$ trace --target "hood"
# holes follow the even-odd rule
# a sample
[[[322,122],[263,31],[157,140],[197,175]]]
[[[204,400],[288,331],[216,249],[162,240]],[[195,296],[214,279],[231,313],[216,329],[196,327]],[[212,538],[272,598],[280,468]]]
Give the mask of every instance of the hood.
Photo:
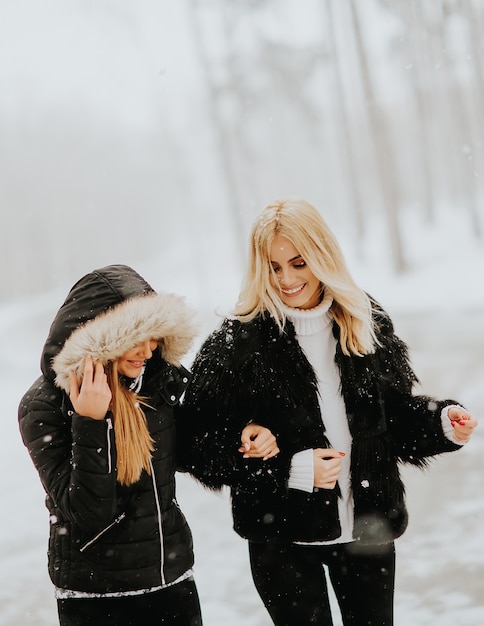
[[[81,380],[85,357],[89,355],[105,364],[122,356],[127,350],[148,339],[156,339],[161,355],[166,362],[178,366],[190,348],[196,335],[194,312],[185,305],[183,298],[172,294],[157,294],[147,282],[130,267],[122,265],[112,265],[90,272],[74,285],[53,321],[42,355],[41,367],[45,376],[55,379],[57,385],[68,392],[69,386],[69,371],[75,371]]]

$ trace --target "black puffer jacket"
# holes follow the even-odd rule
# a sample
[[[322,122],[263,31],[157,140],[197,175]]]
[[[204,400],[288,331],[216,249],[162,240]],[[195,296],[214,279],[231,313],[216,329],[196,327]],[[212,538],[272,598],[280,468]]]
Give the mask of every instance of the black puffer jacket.
[[[184,460],[187,470],[208,487],[217,489],[225,484],[231,487],[234,528],[241,536],[254,541],[328,541],[336,539],[341,533],[337,507],[338,490],[315,489],[312,494],[287,488],[291,458],[297,452],[308,448],[329,447],[319,407],[315,374],[297,341],[293,325],[287,321],[283,335],[270,317],[259,317],[248,323],[228,319],[205,341],[192,366],[192,379],[185,395],[183,420],[177,420],[181,438],[187,445]],[[411,394],[416,378],[409,364],[405,344],[394,335],[391,321],[375,303],[381,345],[374,354],[362,357],[344,356],[338,343],[336,361],[341,377],[341,387],[352,437],[351,476],[355,510],[355,539],[365,543],[387,542],[402,534],[407,525],[404,491],[398,468],[400,461],[424,467],[430,456],[460,448],[444,436],[440,417],[443,406],[454,401],[441,401]],[[264,461],[252,459],[244,460],[234,451],[243,427],[250,419],[269,428],[277,435],[280,452],[275,458]],[[333,331],[338,340],[338,328],[335,323]]]
[[[60,588],[99,593],[145,589],[173,581],[193,565],[191,532],[176,502],[174,474],[175,470],[175,429],[174,412],[188,380],[188,373],[180,363],[194,337],[193,316],[181,299],[173,295],[159,295],[131,268],[119,265],[106,267],[88,274],[73,287],[53,322],[42,356],[42,373],[22,399],[19,409],[19,420],[21,433],[47,494],[46,503],[50,514],[49,571],[53,583]],[[140,392],[151,407],[144,409],[150,433],[156,445],[152,458],[152,476],[144,471],[139,481],[127,487],[117,483],[115,446],[111,417],[98,421],[75,413],[67,395],[69,370],[82,371],[84,359],[87,354],[106,362],[115,359],[145,339],[158,339],[158,348],[148,362]]]

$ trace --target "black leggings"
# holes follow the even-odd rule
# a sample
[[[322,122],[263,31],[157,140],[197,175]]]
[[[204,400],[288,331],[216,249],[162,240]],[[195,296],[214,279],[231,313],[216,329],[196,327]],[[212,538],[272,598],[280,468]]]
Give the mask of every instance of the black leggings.
[[[189,579],[155,592],[132,596],[126,596],[111,598],[83,598],[61,599],[57,601],[60,626],[158,626],[162,625],[171,626],[202,626],[202,621],[198,593],[193,579]]]
[[[326,579],[323,564],[327,565],[330,579],[341,611],[344,626],[393,626],[393,609],[395,558],[394,544],[366,547],[351,543],[328,546],[312,546],[269,544],[248,542],[253,580],[260,596],[273,621],[276,626],[303,626],[314,624],[321,626],[333,626]]]

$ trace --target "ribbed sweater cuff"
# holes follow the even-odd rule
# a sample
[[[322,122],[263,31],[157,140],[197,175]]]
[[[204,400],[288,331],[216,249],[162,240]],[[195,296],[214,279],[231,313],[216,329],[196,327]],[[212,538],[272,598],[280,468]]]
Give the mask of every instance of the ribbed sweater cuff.
[[[313,452],[311,448],[297,453],[292,457],[288,487],[292,489],[296,489],[307,492],[312,492],[314,484],[314,475]]]
[[[461,409],[462,407],[458,405],[448,405],[442,409],[441,414],[442,426],[444,434],[449,440],[458,445],[465,445],[466,442],[458,441],[455,437],[454,429],[448,415],[448,410],[451,408],[457,408]]]

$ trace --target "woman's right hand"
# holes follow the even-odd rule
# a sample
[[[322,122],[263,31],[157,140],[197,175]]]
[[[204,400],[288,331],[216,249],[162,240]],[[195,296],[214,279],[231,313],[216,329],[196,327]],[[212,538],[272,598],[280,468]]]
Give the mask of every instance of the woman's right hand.
[[[269,429],[251,422],[243,430],[241,436],[241,446],[238,451],[242,453],[244,458],[263,458],[264,461],[275,456],[280,452],[276,438]]]
[[[98,361],[94,364],[91,356],[87,356],[85,360],[83,378],[80,386],[75,372],[70,372],[70,385],[69,396],[75,411],[80,415],[92,418],[92,419],[101,420],[106,416],[111,401],[112,395],[102,363]]]
[[[335,486],[338,479],[341,467],[341,458],[346,454],[333,449],[323,449],[319,448],[313,450],[314,478],[314,487],[326,489],[334,489]]]

